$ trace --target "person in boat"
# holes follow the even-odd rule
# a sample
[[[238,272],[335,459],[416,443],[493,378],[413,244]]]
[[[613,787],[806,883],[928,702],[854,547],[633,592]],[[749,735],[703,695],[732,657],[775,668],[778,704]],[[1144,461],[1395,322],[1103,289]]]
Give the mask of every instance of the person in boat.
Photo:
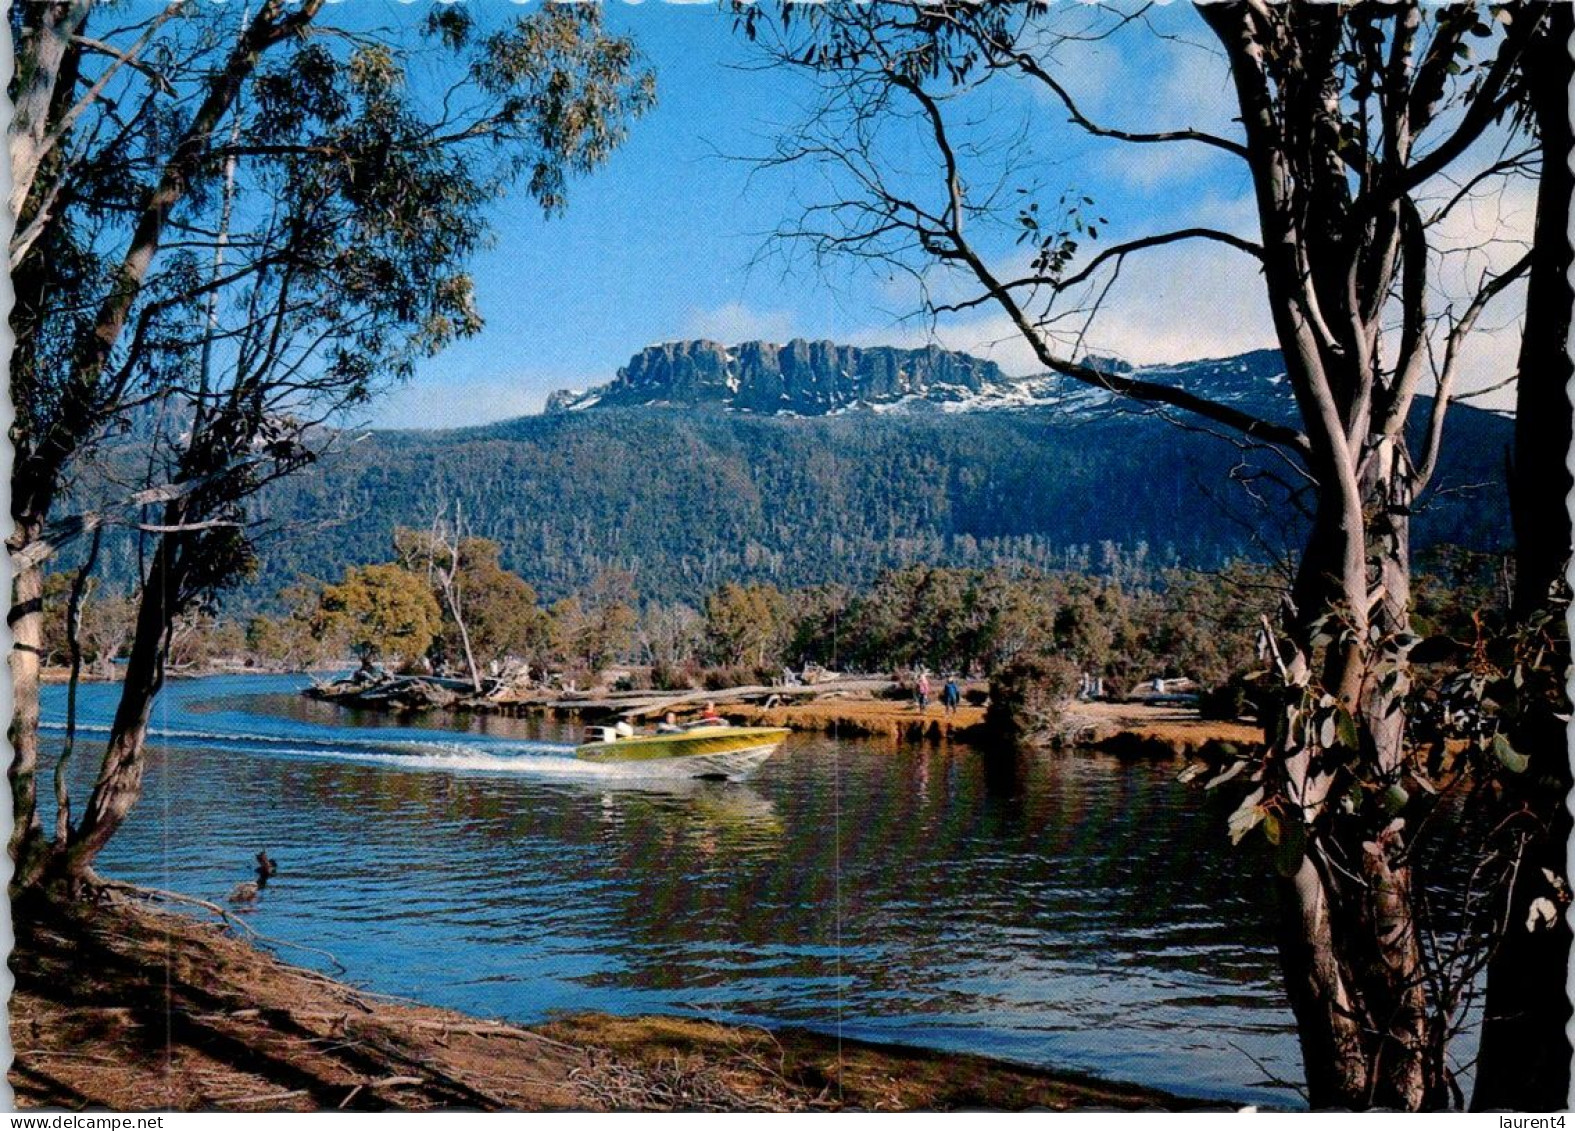
[[[675,712],[669,711],[655,729],[657,734],[670,734],[683,733],[683,729],[677,722]]]
[[[699,720],[699,725],[708,726],[726,725],[726,721],[717,710],[714,701],[707,701],[703,712]]]

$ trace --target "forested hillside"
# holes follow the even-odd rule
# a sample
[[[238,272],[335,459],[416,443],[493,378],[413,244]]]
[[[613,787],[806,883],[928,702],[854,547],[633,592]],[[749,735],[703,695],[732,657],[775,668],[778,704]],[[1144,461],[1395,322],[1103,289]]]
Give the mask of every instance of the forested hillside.
[[[386,559],[394,526],[421,526],[459,505],[470,532],[501,544],[504,565],[526,577],[547,600],[576,592],[609,567],[631,571],[641,597],[683,600],[726,581],[770,580],[786,589],[828,581],[866,582],[887,567],[919,562],[968,566],[1008,562],[1099,571],[1136,564],[1206,566],[1239,556],[1259,557],[1297,540],[1300,520],[1277,479],[1288,469],[1216,437],[1152,416],[1117,413],[1085,404],[945,413],[857,411],[809,418],[730,411],[717,406],[629,405],[528,417],[470,430],[373,432],[267,497],[267,517],[285,529],[263,545],[260,576],[237,596],[251,605],[298,576],[337,577],[346,565]],[[1449,453],[1438,490],[1418,509],[1419,541],[1495,549],[1508,543],[1503,467],[1510,421],[1463,407],[1451,417]],[[1277,400],[1273,354],[1199,365],[1221,395]],[[1187,368],[1161,371],[1182,380]]]

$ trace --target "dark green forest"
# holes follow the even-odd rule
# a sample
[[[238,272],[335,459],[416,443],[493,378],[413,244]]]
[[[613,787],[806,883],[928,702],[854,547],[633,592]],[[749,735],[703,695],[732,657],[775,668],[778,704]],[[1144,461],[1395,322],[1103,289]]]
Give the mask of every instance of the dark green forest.
[[[724,582],[770,582],[785,589],[835,582],[862,586],[887,569],[919,564],[980,568],[1020,565],[1118,576],[1130,568],[1210,568],[1235,558],[1269,562],[1296,548],[1303,529],[1291,474],[1270,457],[1153,415],[1042,409],[944,414],[849,414],[810,418],[759,416],[713,409],[640,406],[546,415],[464,430],[374,432],[346,441],[314,470],[269,489],[258,512],[274,532],[261,541],[257,575],[235,594],[241,608],[264,607],[281,587],[299,578],[335,579],[350,565],[382,560],[395,526],[421,527],[461,507],[470,533],[499,543],[504,566],[526,578],[547,601],[578,593],[609,569],[629,572],[645,599],[690,602]],[[1450,458],[1415,517],[1420,548],[1447,543],[1493,552],[1510,541],[1503,468],[1513,425],[1502,417],[1461,406],[1451,418]]]

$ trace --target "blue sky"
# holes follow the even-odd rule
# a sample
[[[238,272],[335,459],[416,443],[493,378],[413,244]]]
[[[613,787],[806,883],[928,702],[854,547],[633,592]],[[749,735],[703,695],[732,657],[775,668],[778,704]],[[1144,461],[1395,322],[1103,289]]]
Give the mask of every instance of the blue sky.
[[[551,390],[601,383],[645,344],[680,338],[752,339],[827,338],[859,344],[919,344],[929,340],[993,357],[1011,373],[1037,370],[1025,346],[1002,317],[986,307],[932,327],[912,318],[917,292],[902,280],[840,264],[827,269],[773,255],[767,234],[820,189],[805,173],[755,171],[736,157],[767,152],[778,133],[800,121],[811,94],[797,77],[766,67],[715,4],[609,4],[609,24],[636,39],[657,74],[658,106],[634,124],[627,142],[603,169],[572,184],[567,213],[546,221],[525,199],[506,203],[496,215],[497,241],[473,266],[486,330],[423,365],[415,381],[385,397],[370,413],[371,424],[395,427],[437,427],[478,423],[538,411]],[[1026,89],[994,94],[983,136],[1000,142],[1032,122],[1036,171],[1051,202],[1062,185],[1095,197],[1097,212],[1110,218],[1107,240],[1199,222],[1253,235],[1250,186],[1244,169],[1228,157],[1196,145],[1134,147],[1095,143],[1063,125],[1066,116],[1043,95]],[[1220,355],[1273,344],[1252,262],[1228,248],[1191,244],[1130,261],[1083,347],[1149,363]],[[1154,19],[1175,41],[1139,30],[1064,58],[1074,91],[1092,117],[1138,128],[1193,126],[1234,134],[1228,73],[1190,4],[1160,9]],[[1502,334],[1477,361],[1484,375],[1498,371],[1514,344]],[[389,19],[415,19],[425,8],[388,4]],[[483,18],[506,16],[513,6],[492,0]],[[1522,199],[1501,207],[1527,211]],[[994,248],[1009,259],[1010,241]]]

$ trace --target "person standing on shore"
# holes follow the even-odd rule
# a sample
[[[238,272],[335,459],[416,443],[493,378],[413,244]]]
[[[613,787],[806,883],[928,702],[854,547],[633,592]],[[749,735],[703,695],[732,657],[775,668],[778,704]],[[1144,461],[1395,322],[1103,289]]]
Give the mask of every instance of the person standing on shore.
[[[960,703],[960,689],[955,677],[949,677],[943,688],[942,697],[943,708],[945,716],[949,718],[954,716]]]
[[[921,714],[926,713],[931,687],[928,672],[920,670],[916,686],[916,697],[919,710]]]

